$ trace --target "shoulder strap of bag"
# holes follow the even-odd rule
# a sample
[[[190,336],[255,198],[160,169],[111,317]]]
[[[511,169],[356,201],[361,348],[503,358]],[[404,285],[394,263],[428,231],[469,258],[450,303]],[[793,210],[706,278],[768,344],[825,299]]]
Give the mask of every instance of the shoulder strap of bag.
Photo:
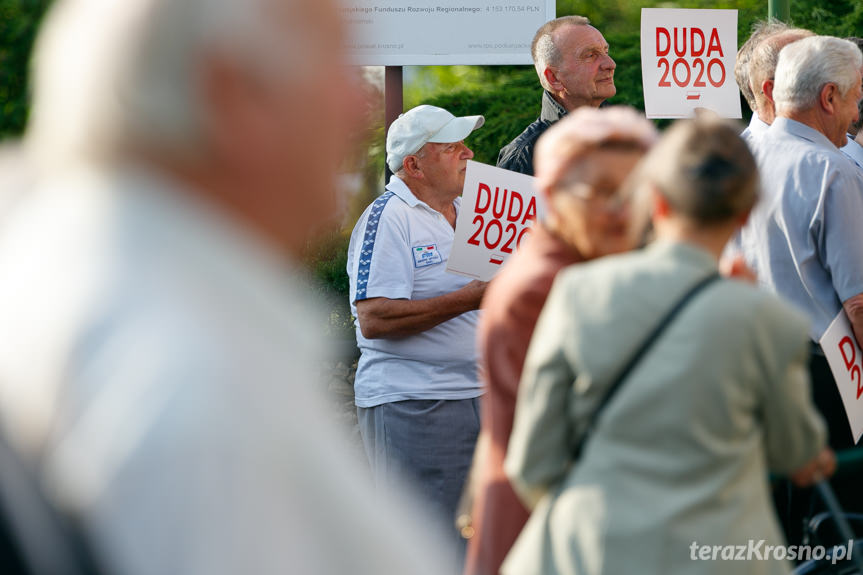
[[[590,419],[587,433],[580,443],[579,450],[587,440],[603,411],[631,372],[654,343],[679,312],[686,306],[689,301],[703,289],[721,277],[717,271],[701,280],[688,290],[666,314],[646,337],[640,346],[621,370],[614,381],[606,392]]]

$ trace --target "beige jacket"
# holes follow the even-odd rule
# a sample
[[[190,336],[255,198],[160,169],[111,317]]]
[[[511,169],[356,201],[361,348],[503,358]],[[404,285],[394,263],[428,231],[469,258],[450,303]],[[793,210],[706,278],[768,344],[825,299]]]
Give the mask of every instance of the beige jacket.
[[[743,282],[724,280],[707,287],[685,307],[632,372],[605,411],[576,466],[571,455],[597,402],[622,366],[668,309],[697,281],[716,270],[715,260],[706,252],[687,244],[658,243],[643,251],[571,267],[559,275],[537,325],[525,365],[505,470],[533,513],[502,568],[505,574],[559,573],[612,574],[788,573],[786,562],[763,560],[726,562],[693,559],[693,546],[712,545],[784,544],[768,493],[768,471],[788,473],[812,458],[825,444],[824,425],[810,400],[807,366],[807,320],[775,297]]]

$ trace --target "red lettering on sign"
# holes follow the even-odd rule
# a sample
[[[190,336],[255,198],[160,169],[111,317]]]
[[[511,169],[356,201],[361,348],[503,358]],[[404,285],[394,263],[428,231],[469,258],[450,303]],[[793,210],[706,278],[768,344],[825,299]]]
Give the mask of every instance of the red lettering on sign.
[[[850,371],[851,367],[856,363],[856,349],[854,344],[849,336],[845,336],[838,344],[839,349],[845,363],[846,369]],[[850,350],[850,358],[848,352]]]
[[[698,28],[692,28],[690,35],[690,42],[691,56],[696,57],[700,56],[704,52],[705,46],[705,39],[704,34],[702,30]],[[696,38],[700,38],[700,47],[696,50]]]
[[[656,27],[656,53],[657,57],[660,57],[668,55],[670,48],[670,35],[667,29],[663,27]],[[662,38],[666,39],[665,40],[665,46],[663,49],[661,46],[661,42]]]
[[[491,203],[491,192],[489,186],[483,183],[479,183],[476,203],[474,212],[479,214],[484,213],[487,211]],[[481,208],[481,203],[484,197],[485,203]],[[483,191],[485,194],[484,196]]]
[[[492,212],[494,218],[499,219],[503,217],[506,210],[506,205],[508,194],[508,190],[504,189],[501,197],[499,186],[495,188]],[[500,197],[500,203],[497,201]]]
[[[480,215],[476,215],[473,220],[473,224],[479,223],[479,226],[474,234],[467,240],[468,244],[479,246],[480,244],[478,237],[482,231],[484,226],[484,218]]]
[[[846,368],[852,381],[856,381],[856,399],[860,399],[863,394],[863,378],[861,378],[861,370],[859,365],[857,365],[856,350],[855,344],[849,336],[845,336],[839,342],[838,347]]]
[[[511,195],[509,207],[506,220],[509,222],[514,222],[518,221],[522,211],[523,207],[523,198],[519,193],[515,191],[511,191]],[[514,208],[516,199],[518,202],[518,210],[514,212],[513,208]]]
[[[503,234],[503,229],[501,224],[499,220],[495,219],[490,221],[487,226],[485,231],[484,238],[485,247],[491,250],[496,248],[499,244],[502,238]],[[493,227],[497,227],[496,237],[493,242],[489,240],[489,232]]]
[[[719,87],[724,84],[726,77],[726,71],[723,62],[716,58],[712,58],[708,63],[708,78],[711,84],[715,87]],[[713,75],[713,70],[714,64],[718,65],[721,73],[720,80],[714,80]]]
[[[693,61],[693,68],[698,68],[698,74],[693,85],[695,87],[705,87],[706,85],[702,78],[703,78],[705,69],[704,62],[702,59],[698,58]]]
[[[686,28],[681,29],[681,39],[679,44],[678,39],[678,31],[679,29],[675,27],[673,32],[674,36],[674,52],[678,57],[682,57],[686,55],[686,48],[687,44],[686,39]]]
[[[509,223],[506,228],[506,232],[511,234],[508,239],[501,248],[501,251],[508,253],[512,253],[512,249],[511,246],[516,239],[517,229],[515,224]]]
[[[536,199],[535,197],[532,197],[529,202],[523,219],[522,220],[521,225],[525,225],[529,221],[535,221],[537,216]]]
[[[724,57],[720,42],[719,40],[717,28],[713,28],[711,34],[707,50],[706,57],[710,57],[714,51],[718,52],[719,58]]]
[[[672,76],[676,84],[681,87],[685,87],[688,86],[691,76],[689,65],[685,59],[681,58],[677,58],[672,65]],[[684,69],[686,74],[684,79],[682,80],[678,78],[678,67],[682,65]]]
[[[671,83],[667,79],[670,70],[669,61],[665,58],[661,58],[658,62],[658,67],[662,68],[664,64],[664,71],[660,80],[658,84],[659,87],[670,87]]]

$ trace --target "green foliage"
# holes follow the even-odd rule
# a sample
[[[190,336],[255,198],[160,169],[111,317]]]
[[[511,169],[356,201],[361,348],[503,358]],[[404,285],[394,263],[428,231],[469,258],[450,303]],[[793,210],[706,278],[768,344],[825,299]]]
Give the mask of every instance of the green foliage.
[[[33,42],[39,24],[50,0],[0,0],[0,138],[18,135],[23,131],[27,119],[29,102],[27,94],[28,78],[27,69]]]
[[[346,271],[349,236],[347,232],[335,231],[309,243],[303,258],[303,263],[311,274],[312,286],[323,300],[327,301],[330,314],[326,328],[326,335],[337,338],[349,338],[353,336],[353,324],[348,301],[349,281]]]
[[[863,3],[859,0],[832,0],[828,3],[816,2],[809,0],[791,0],[791,20],[795,25],[809,29],[819,34],[832,35],[840,37],[857,36],[863,35]]]

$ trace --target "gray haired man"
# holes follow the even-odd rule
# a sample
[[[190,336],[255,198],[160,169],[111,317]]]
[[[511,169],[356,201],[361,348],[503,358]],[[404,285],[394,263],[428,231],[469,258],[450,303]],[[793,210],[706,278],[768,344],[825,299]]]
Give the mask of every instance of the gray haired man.
[[[540,117],[500,151],[497,163],[499,167],[533,176],[533,153],[535,144],[544,131],[566,114],[582,106],[598,107],[607,99],[615,95],[614,73],[616,64],[609,54],[609,46],[600,32],[590,24],[587,18],[580,16],[564,16],[548,22],[537,30],[532,43],[531,52],[540,83],[544,89]]]
[[[811,321],[812,355],[810,363],[814,401],[827,420],[831,447],[837,450],[855,444],[836,385],[818,341],[837,314],[845,309],[858,343],[863,343],[863,206],[863,178],[856,168],[838,149],[846,144],[847,126],[858,118],[863,55],[853,43],[833,37],[815,36],[799,40],[784,47],[779,54],[773,93],[777,115],[755,150],[763,191],[761,203],[742,233],[744,256],[757,269],[759,283],[785,297],[807,313]],[[863,511],[857,487],[839,488],[840,499],[847,509]]]

